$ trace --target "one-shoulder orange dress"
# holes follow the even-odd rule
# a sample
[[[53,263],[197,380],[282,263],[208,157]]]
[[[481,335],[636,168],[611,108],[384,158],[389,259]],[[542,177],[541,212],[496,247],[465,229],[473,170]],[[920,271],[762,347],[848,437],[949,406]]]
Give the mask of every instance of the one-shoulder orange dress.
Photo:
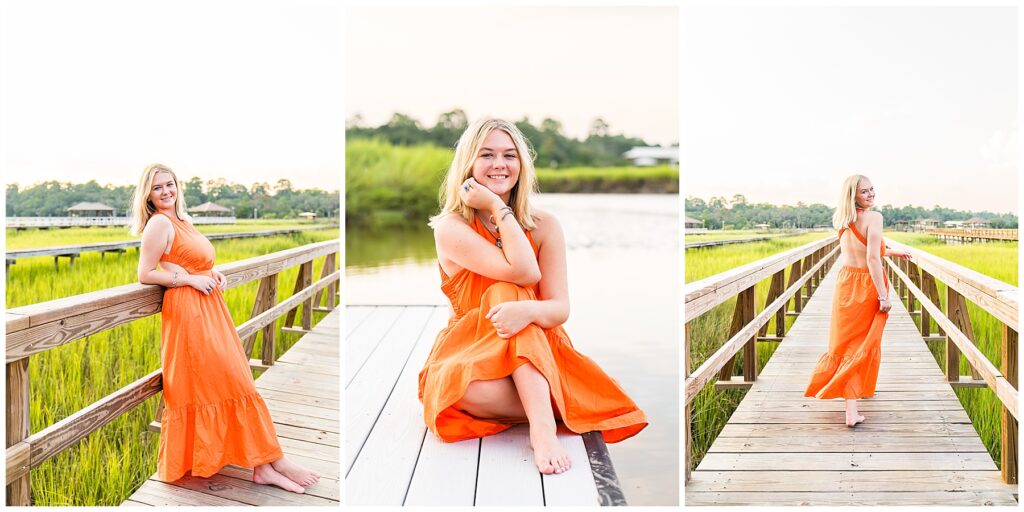
[[[494,305],[511,301],[541,299],[538,286],[528,287],[497,281],[465,269],[449,277],[441,270],[442,290],[451,302],[453,315],[438,336],[419,376],[419,398],[424,407],[424,420],[428,427],[443,440],[450,442],[496,434],[525,419],[500,420],[476,418],[452,406],[462,398],[471,381],[497,379],[509,376],[522,364],[531,362],[548,381],[553,405],[567,428],[578,433],[601,431],[606,442],[617,442],[634,435],[647,425],[646,416],[626,394],[622,388],[593,361],[575,350],[562,326],[544,329],[532,323],[508,339],[499,337],[491,322],[485,316]],[[489,237],[486,228],[478,219],[472,225],[479,235]],[[536,257],[538,251],[531,234],[526,232]]]
[[[874,395],[881,357],[881,341],[888,314],[879,311],[878,292],[866,267],[845,266],[840,269],[833,299],[828,350],[819,360],[805,392],[805,396],[823,399],[839,398],[850,399],[866,398]],[[851,222],[848,230],[867,247],[867,240]],[[889,289],[888,277],[883,273],[885,288]],[[885,255],[885,247],[882,243],[881,256]],[[840,239],[846,228],[839,230]]]
[[[208,296],[190,286],[182,285],[166,289],[163,300],[161,359],[163,371],[163,398],[165,407],[161,423],[158,463],[158,479],[168,482],[178,480],[187,473],[200,477],[209,477],[228,464],[251,467],[273,461],[283,456],[267,406],[256,389],[249,364],[221,291],[216,286]],[[179,265],[190,274],[210,275],[216,253],[211,243],[189,223],[168,214],[174,228],[174,236],[170,252],[162,255],[161,260]]]

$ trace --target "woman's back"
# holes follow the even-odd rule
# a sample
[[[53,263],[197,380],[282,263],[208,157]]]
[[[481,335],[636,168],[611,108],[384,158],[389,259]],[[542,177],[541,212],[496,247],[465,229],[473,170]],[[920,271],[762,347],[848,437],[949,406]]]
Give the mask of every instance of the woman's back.
[[[854,231],[848,226],[840,230],[840,248],[845,264],[845,265],[860,268],[867,267],[867,245],[869,218],[865,212],[858,210],[856,219],[852,224]]]

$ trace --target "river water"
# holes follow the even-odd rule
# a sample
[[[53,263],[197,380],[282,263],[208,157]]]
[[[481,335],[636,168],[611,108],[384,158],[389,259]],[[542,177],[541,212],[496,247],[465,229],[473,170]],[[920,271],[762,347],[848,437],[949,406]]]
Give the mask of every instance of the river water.
[[[680,317],[679,199],[677,195],[621,194],[542,194],[537,204],[557,215],[565,231],[571,313],[565,327],[577,350],[592,358],[624,387],[647,415],[650,425],[635,437],[608,447],[629,505],[676,505],[679,501],[679,377]],[[347,230],[346,238],[346,277],[344,298],[348,304],[447,304],[441,289],[432,236],[424,221],[421,227],[404,230],[378,231]]]

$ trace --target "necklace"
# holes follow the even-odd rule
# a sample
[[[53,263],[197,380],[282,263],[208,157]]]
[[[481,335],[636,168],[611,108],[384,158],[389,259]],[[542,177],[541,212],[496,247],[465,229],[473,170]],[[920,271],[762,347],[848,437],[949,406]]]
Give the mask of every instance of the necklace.
[[[493,238],[498,248],[502,248],[502,244],[500,236],[500,230],[496,224],[493,224],[494,228],[495,234],[491,234],[491,232],[484,223],[483,219],[480,218],[479,213],[477,213],[477,217],[481,224],[484,226],[485,230],[491,238]]]

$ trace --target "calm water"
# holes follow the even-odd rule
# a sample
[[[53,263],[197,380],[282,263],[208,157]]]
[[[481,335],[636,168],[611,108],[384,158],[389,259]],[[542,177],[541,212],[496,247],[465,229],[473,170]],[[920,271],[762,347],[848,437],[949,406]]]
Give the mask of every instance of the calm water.
[[[558,215],[566,236],[571,316],[565,327],[578,350],[596,361],[622,385],[648,416],[649,426],[634,438],[608,446],[628,501],[632,505],[678,505],[679,475],[679,370],[680,280],[678,252],[678,195],[628,195],[548,194],[541,196],[540,205]],[[346,300],[348,304],[446,304],[440,285],[432,234],[424,224],[423,228],[389,232],[348,230],[346,237]]]

